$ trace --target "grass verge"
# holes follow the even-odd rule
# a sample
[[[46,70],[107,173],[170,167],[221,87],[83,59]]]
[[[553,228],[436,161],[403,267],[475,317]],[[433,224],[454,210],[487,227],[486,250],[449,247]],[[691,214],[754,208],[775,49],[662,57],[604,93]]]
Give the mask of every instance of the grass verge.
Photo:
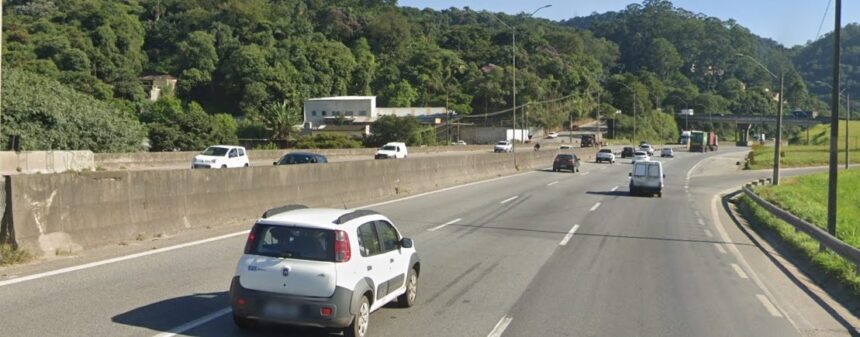
[[[25,263],[31,260],[32,256],[26,251],[21,249],[15,249],[12,245],[6,244],[0,244],[0,266],[15,264]]]
[[[831,277],[843,284],[856,296],[860,296],[860,278],[855,271],[856,265],[829,251],[818,252],[819,243],[804,233],[795,231],[794,227],[775,217],[744,195],[738,200],[738,210],[749,220],[753,227],[763,226],[774,231],[791,246],[800,252],[825,273],[827,277]],[[757,188],[755,192],[765,199],[805,220],[822,228],[826,228],[827,208],[827,174],[816,174],[807,176],[786,178],[780,186],[768,186]],[[837,238],[855,247],[860,247],[860,195],[857,191],[860,186],[860,170],[848,170],[839,173],[839,186],[837,198]]]
[[[829,146],[823,145],[791,145],[781,148],[781,167],[800,167],[821,166],[828,165],[829,161]],[[751,152],[748,157],[749,161],[749,165],[747,168],[752,170],[772,168],[774,150],[772,146],[768,146],[754,145]],[[860,148],[851,148],[849,151],[849,160],[851,164],[856,164],[860,163]],[[844,148],[840,148],[838,156],[838,160],[840,164],[844,164]]]

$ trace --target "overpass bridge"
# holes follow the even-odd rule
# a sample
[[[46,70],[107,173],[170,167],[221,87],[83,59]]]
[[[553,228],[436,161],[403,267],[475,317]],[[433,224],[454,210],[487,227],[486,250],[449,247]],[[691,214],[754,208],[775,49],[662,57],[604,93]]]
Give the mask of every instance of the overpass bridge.
[[[677,121],[683,125],[688,125],[689,122],[706,123],[735,124],[737,132],[738,145],[745,146],[748,144],[750,128],[754,125],[776,125],[777,121],[777,116],[773,115],[732,114],[730,113],[710,113],[712,114],[692,115],[676,115]],[[808,128],[821,124],[825,124],[829,122],[829,118],[823,117],[816,117],[812,118],[793,115],[785,115],[782,120],[784,126],[790,125],[801,126]]]

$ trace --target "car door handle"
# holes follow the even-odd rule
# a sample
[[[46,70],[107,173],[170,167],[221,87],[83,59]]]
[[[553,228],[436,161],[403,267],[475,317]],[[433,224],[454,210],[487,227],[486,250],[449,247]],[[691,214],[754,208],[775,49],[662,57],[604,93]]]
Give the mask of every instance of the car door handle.
[[[367,266],[367,270],[370,271],[374,268],[371,266]]]
[[[390,260],[391,263],[394,263],[395,260],[392,258]]]

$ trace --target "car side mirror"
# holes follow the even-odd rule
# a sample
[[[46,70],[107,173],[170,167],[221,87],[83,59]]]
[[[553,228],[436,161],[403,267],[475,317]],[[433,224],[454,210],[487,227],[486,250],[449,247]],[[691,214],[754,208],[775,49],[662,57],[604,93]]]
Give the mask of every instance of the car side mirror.
[[[629,175],[627,176],[632,177],[632,172],[631,172],[627,174]]]
[[[277,162],[273,162],[273,166],[277,166],[278,162],[276,161]]]
[[[666,177],[666,176],[664,173],[663,176],[664,180]]]
[[[405,238],[405,237],[400,240],[400,246],[403,248],[412,248],[413,246],[413,240],[409,238]]]

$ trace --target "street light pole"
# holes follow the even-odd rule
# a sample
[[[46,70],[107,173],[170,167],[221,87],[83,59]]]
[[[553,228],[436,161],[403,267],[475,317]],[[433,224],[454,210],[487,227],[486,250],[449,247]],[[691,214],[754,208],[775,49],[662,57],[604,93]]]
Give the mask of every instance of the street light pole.
[[[845,131],[845,169],[849,169],[849,126],[850,122],[851,106],[850,93],[846,94],[847,100],[846,126]]]
[[[783,70],[778,77],[765,66],[753,57],[740,53],[736,53],[737,56],[745,57],[751,60],[767,72],[774,78],[780,80],[780,87],[778,99],[777,126],[776,143],[774,149],[774,153],[773,174],[772,181],[774,185],[779,185],[780,172],[780,157],[782,133],[783,102],[784,98],[784,77],[785,71]]]
[[[831,117],[830,152],[828,198],[828,205],[827,228],[829,233],[834,236],[836,235],[837,196],[838,152],[838,145],[839,99],[841,52],[841,0],[835,0],[834,41],[832,74],[833,78],[831,101]]]

